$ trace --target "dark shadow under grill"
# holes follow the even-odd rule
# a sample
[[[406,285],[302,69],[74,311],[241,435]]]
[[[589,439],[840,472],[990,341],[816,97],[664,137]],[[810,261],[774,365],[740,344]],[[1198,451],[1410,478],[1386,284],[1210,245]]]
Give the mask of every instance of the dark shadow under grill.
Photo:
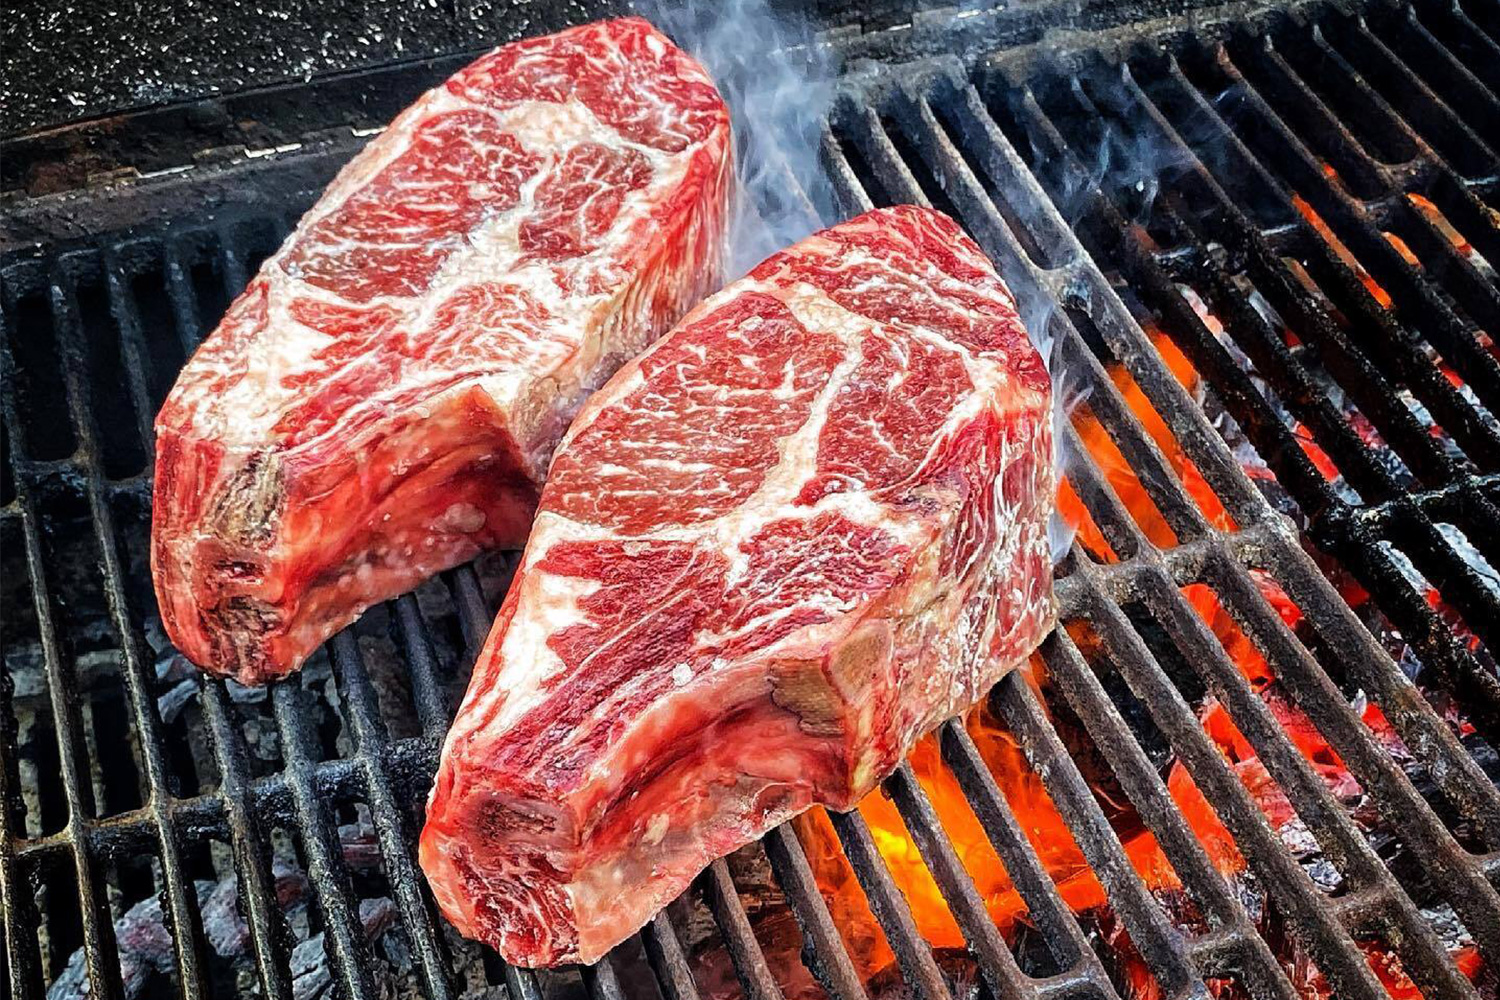
[[[1371,941],[1429,998],[1494,995],[1494,972],[1471,979],[1453,960],[1459,940],[1500,969],[1499,683],[1493,658],[1500,618],[1500,182],[1500,20],[1489,5],[1419,3],[1350,14],[1322,6],[1122,28],[985,52],[958,26],[974,57],[923,58],[850,76],[824,140],[824,159],[843,212],[910,201],[952,212],[995,261],[1082,401],[1066,434],[1069,481],[1089,521],[1056,572],[1062,624],[1041,650],[1045,685],[1010,676],[990,700],[1108,897],[1113,950],[1074,912],[963,721],[941,727],[936,747],[1044,942],[1031,953],[997,925],[916,771],[905,765],[884,786],[961,933],[979,990],[997,998],[1142,996],[1113,955],[1129,950],[1161,996],[1297,997],[1288,939],[1338,998],[1385,997]],[[789,824],[745,852],[770,873],[750,894],[744,864],[717,862],[686,897],[594,969],[540,974],[508,967],[453,935],[437,916],[412,853],[440,742],[514,561],[506,556],[459,569],[381,608],[332,641],[301,677],[262,694],[196,678],[163,642],[148,578],[151,419],[181,364],[357,141],[328,135],[303,150],[139,181],[136,193],[78,192],[13,204],[17,225],[50,241],[3,261],[4,479],[0,486],[4,669],[0,674],[0,967],[15,996],[40,996],[75,964],[102,997],[144,996],[133,975],[187,998],[238,990],[276,998],[319,996],[321,974],[346,998],[380,997],[397,974],[407,995],[619,998],[707,996],[704,953],[724,954],[747,998],[777,1000],[789,989],[763,932],[767,907],[789,912],[814,989],[841,1000],[881,995],[969,999],[923,934],[864,814],[830,817],[844,859],[894,960],[895,988],[862,974],[799,833]],[[1300,855],[1204,725],[1208,704],[1232,724],[1313,844]],[[1185,903],[1171,904],[1137,872],[1100,774],[1169,863]],[[1228,877],[1167,776],[1177,761],[1235,843],[1244,871]],[[1358,799],[1334,791],[1285,721],[1304,717],[1358,786]],[[1268,666],[1269,682],[1247,676],[1236,635]],[[238,959],[224,958],[226,927],[243,936]],[[155,920],[150,955],[133,935]]]

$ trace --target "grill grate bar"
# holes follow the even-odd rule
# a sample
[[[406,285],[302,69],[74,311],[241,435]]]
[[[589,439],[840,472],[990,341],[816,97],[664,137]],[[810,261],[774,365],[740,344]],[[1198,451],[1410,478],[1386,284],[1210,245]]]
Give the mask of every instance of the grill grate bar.
[[[451,712],[447,711],[437,677],[438,667],[416,597],[409,593],[398,598],[394,603],[394,637],[403,652],[403,661],[409,665],[413,700],[423,732],[429,739],[441,741],[446,732]]]
[[[699,1000],[699,994],[686,955],[666,910],[662,910],[641,930],[641,937],[648,959],[666,1000]]]
[[[82,936],[86,967],[91,982],[106,999],[120,996],[123,989],[118,968],[110,912],[103,893],[103,879],[96,874],[96,866],[85,845],[85,832],[95,811],[91,785],[80,776],[87,771],[87,758],[75,690],[64,662],[53,617],[38,515],[31,493],[34,487],[22,462],[17,462],[15,486],[35,615],[43,654],[51,712],[57,739],[60,776],[67,807],[66,827],[78,902],[83,918]],[[26,443],[14,393],[14,363],[9,325],[0,319],[0,375],[0,400],[14,458],[25,458]],[[79,424],[77,369],[71,369],[63,387],[72,423]],[[48,287],[53,316],[66,319],[69,304],[62,287]],[[31,993],[32,986],[23,982],[19,994]]]
[[[942,835],[939,818],[906,762],[885,784],[965,938],[978,958],[993,996],[1038,995],[1044,982],[1051,988],[1067,987],[1098,996],[1116,996],[1107,975],[1020,828],[973,743],[957,721],[949,721],[939,732],[944,756],[1038,926],[1047,934],[1050,951],[1065,971],[1044,981],[1028,980],[985,909],[984,902],[949,840]]]
[[[784,1000],[784,996],[771,972],[725,861],[720,859],[713,862],[698,880],[699,889],[722,935],[733,966],[748,1000]]]
[[[281,743],[287,778],[298,822],[295,834],[304,854],[310,892],[323,921],[324,943],[335,979],[349,1000],[359,1000],[376,995],[369,973],[371,957],[352,890],[347,866],[313,780],[313,752],[307,724],[306,693],[298,684],[281,684],[271,687],[270,698]]]
[[[790,824],[783,824],[765,835],[762,844],[777,882],[787,898],[806,945],[805,958],[813,975],[834,1000],[867,1000],[867,994],[822,896],[802,847]]]
[[[145,806],[89,823],[83,834],[90,851],[101,857],[124,857],[152,849],[155,832],[151,809]],[[233,811],[226,808],[223,788],[192,797],[171,799],[171,817],[178,828],[216,837],[228,837],[236,823]],[[430,780],[438,741],[425,738],[409,738],[389,744],[385,753],[388,770],[399,776],[398,792],[402,795],[418,796],[426,789],[417,787],[422,780]],[[318,762],[313,768],[315,786],[325,799],[344,801],[357,796],[362,786],[361,766],[357,760],[336,759]],[[246,780],[247,798],[257,813],[270,817],[282,816],[293,809],[291,793],[284,774],[277,773]],[[47,864],[71,850],[69,833],[64,829],[38,837],[18,840],[14,849],[15,858]],[[233,722],[223,735],[232,739]]]
[[[0,842],[6,849],[0,851],[0,902],[8,919],[3,920],[6,951],[5,967],[12,997],[23,999],[36,996],[35,985],[41,981],[41,958],[35,933],[28,933],[36,924],[31,891],[17,857],[9,848],[17,836],[12,822],[16,814],[11,805],[20,797],[16,749],[19,737],[10,702],[13,684],[8,671],[0,681],[0,746],[4,750],[4,760],[0,762]],[[5,420],[0,432],[7,436],[8,457],[13,462],[22,453],[21,425],[15,418],[11,387],[14,383],[8,318],[0,313],[0,391],[0,407]],[[29,553],[32,546],[32,516],[22,489],[23,477],[18,468],[15,473],[16,494],[11,503],[12,508],[19,511]]]
[[[1476,68],[1468,70],[1473,73],[1485,72],[1491,78],[1484,82],[1485,89],[1492,95],[1500,95],[1500,75],[1494,71],[1500,64],[1500,47],[1490,36],[1473,21],[1458,3],[1436,7],[1429,15],[1434,25],[1442,24],[1446,34],[1461,39],[1464,45],[1481,50]],[[1445,51],[1452,49],[1447,43],[1438,42]],[[1467,68],[1473,64],[1464,64]]]
[[[0,848],[0,901],[0,910],[8,918],[0,921],[3,928],[4,948],[0,955],[0,978],[9,984],[10,996],[23,1000],[33,995],[32,985],[41,980],[36,936],[26,932],[37,925],[30,893],[21,875],[18,855],[9,847],[19,839],[15,828],[20,817],[12,805],[21,798],[21,782],[18,763],[19,731],[12,703],[14,683],[9,671],[0,674]],[[9,386],[11,377],[8,324],[0,313],[0,377]],[[6,460],[12,458],[8,427],[15,427],[6,408],[0,434],[5,438]],[[6,521],[11,521],[18,500],[7,504]],[[0,407],[9,406],[7,391]]]
[[[224,223],[213,230],[219,249],[222,283],[226,302],[230,302],[246,288],[250,279],[240,247],[239,240],[235,239],[232,226]],[[283,230],[278,236],[285,235]]]
[[[176,324],[176,330],[183,357],[190,357],[206,332],[201,321],[197,300],[189,281],[178,242],[174,240],[167,240],[162,248],[161,253],[167,292]]]
[[[137,743],[147,790],[146,810],[150,813],[156,842],[153,846],[164,882],[164,910],[170,926],[179,988],[186,999],[202,995],[203,982],[196,894],[184,873],[170,812],[170,793],[162,747],[161,730],[149,689],[151,683],[130,614],[115,542],[116,536],[111,508],[100,487],[99,432],[86,387],[88,353],[78,315],[75,288],[60,268],[54,275],[52,290],[54,305],[53,323],[61,351],[73,359],[63,367],[74,433],[86,470],[85,490],[99,556],[109,614],[122,654],[124,680],[134,728],[141,736]],[[121,358],[128,369],[139,356]]]
[[[1315,538],[1332,548],[1382,598],[1394,598],[1387,606],[1393,622],[1419,648],[1430,665],[1450,675],[1448,687],[1471,699],[1485,714],[1486,721],[1500,722],[1500,685],[1467,652],[1421,596],[1402,580],[1401,572],[1388,555],[1361,534],[1343,531],[1343,512],[1338,520],[1326,528],[1317,525]],[[1413,503],[1396,500],[1397,537],[1425,539],[1427,544],[1417,552],[1420,567],[1431,577],[1451,583],[1449,595],[1470,624],[1493,645],[1500,612],[1500,598],[1488,591],[1474,569],[1434,532]],[[1266,104],[1246,78],[1230,67],[1225,74],[1242,84],[1245,100],[1275,135],[1280,134],[1282,147],[1298,162],[1311,156]],[[1334,198],[1333,190],[1320,171],[1305,164],[1298,168]],[[1284,445],[1261,445],[1262,455],[1285,455]],[[1394,254],[1384,239],[1364,222],[1369,237]],[[1430,295],[1428,287],[1412,275],[1411,281]],[[1304,100],[1314,100],[1309,92],[1303,92]]]
[[[280,1000],[288,1000],[293,996],[288,960],[293,940],[277,901],[268,847],[255,809],[256,800],[249,781],[249,765],[243,736],[233,720],[233,710],[222,680],[205,679],[199,692],[220,777],[219,794],[228,824],[238,886],[238,901],[251,936],[251,945],[263,995]]]
[[[921,1000],[947,1000],[949,993],[938,968],[932,950],[923,939],[915,923],[906,900],[880,855],[867,824],[857,809],[846,813],[828,810],[827,814],[876,919],[896,955],[903,976],[913,995]],[[931,836],[943,837],[934,815],[932,828],[924,832]]]
[[[581,967],[582,976],[586,987],[593,1000],[627,1000],[618,978],[613,959],[607,955],[592,965]]]
[[[1147,961],[1165,997],[1201,996],[1207,989],[1185,953],[1187,943],[1135,871],[1116,834],[1030,689],[1014,677],[1000,685],[997,699],[1003,715],[1032,766],[1041,777],[1049,795],[1061,813],[1090,866],[1105,888],[1109,899],[1142,957]]]
[[[149,368],[148,353],[137,310],[130,300],[127,277],[114,248],[107,247],[102,250],[100,261],[104,274],[111,314],[119,331],[122,353],[122,366],[126,378],[131,405],[137,421],[137,434],[146,456],[146,466],[140,475],[144,479],[151,477],[154,469],[154,430],[151,416],[155,409],[148,383],[147,372]],[[119,579],[116,575],[109,578],[113,581]]]
[[[338,688],[348,708],[356,757],[362,770],[371,815],[385,872],[421,968],[423,995],[430,1000],[447,1000],[452,994],[438,946],[439,935],[420,888],[422,881],[407,846],[406,817],[397,802],[385,761],[387,738],[363,659],[354,635],[346,629],[330,642],[330,655]]]

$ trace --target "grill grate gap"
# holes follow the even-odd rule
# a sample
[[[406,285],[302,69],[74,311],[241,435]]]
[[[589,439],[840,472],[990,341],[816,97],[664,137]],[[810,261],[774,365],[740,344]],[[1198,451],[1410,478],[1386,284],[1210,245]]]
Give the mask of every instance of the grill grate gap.
[[[73,455],[77,447],[71,428],[65,395],[61,392],[64,358],[54,334],[50,309],[43,293],[22,296],[6,319],[7,341],[11,355],[17,408],[31,416],[26,425],[25,454],[34,461],[51,461],[65,459]]]
[[[186,359],[190,349],[179,336],[170,301],[164,265],[158,260],[128,278],[129,298],[123,306],[139,316],[139,325],[145,344],[153,413],[159,409]]]

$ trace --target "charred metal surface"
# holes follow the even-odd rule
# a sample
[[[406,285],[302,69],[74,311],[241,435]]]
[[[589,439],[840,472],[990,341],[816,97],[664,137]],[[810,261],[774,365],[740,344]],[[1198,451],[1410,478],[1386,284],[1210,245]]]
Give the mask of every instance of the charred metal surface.
[[[1180,5],[1145,2],[920,9],[894,2],[827,29],[851,69],[822,151],[843,211],[910,201],[951,211],[990,254],[1161,521],[1148,527],[1114,475],[1091,460],[1077,423],[1063,427],[1070,483],[1114,559],[1075,544],[1057,569],[1061,627],[1041,650],[1050,681],[1042,695],[1013,675],[990,698],[1108,896],[1111,913],[1164,997],[1202,997],[1227,977],[1257,998],[1295,998],[1284,955],[1260,923],[1269,907],[1339,997],[1385,996],[1361,945],[1376,939],[1428,997],[1476,996],[1433,912],[1441,907],[1491,969],[1500,965],[1500,796],[1493,774],[1500,694],[1491,654],[1500,628],[1500,535],[1500,290],[1500,19],[1489,5]],[[0,904],[6,915],[0,972],[15,997],[41,997],[75,959],[98,997],[137,995],[117,934],[135,904],[158,899],[168,943],[151,983],[176,996],[400,996],[700,1000],[703,933],[718,943],[747,998],[781,1000],[790,992],[754,909],[757,892],[782,900],[811,980],[835,1000],[886,996],[863,978],[792,825],[756,845],[766,885],[721,860],[691,890],[702,928],[671,907],[607,960],[570,980],[513,968],[455,937],[436,915],[413,850],[440,743],[515,558],[462,568],[370,613],[269,694],[197,677],[162,639],[147,567],[153,415],[182,362],[330,176],[373,128],[479,44],[464,3],[409,15],[430,59],[67,127],[11,145],[4,186],[52,193],[8,196],[0,261],[4,669],[0,673]],[[964,725],[945,724],[936,748],[1043,938],[1044,972],[1004,936],[918,774],[906,765],[883,785],[961,934],[982,989],[994,997],[1118,997],[1125,994]],[[890,951],[902,995],[938,1000],[954,989],[863,815],[832,818],[841,853]],[[1188,597],[1205,587],[1362,791],[1360,815],[1330,789]],[[1273,780],[1338,889],[1318,883],[1205,731],[1197,710],[1211,698]],[[1140,878],[1093,782],[1101,766],[1171,863],[1191,919]],[[1163,757],[1180,763],[1237,846],[1259,903],[1213,858],[1164,773]],[[232,881],[241,950],[230,964],[200,887]],[[551,4],[515,31],[537,32],[596,10]],[[1060,715],[1082,727],[1098,766],[1070,751]],[[1167,340],[1193,365],[1193,386],[1163,360]],[[1378,709],[1400,748],[1371,731],[1368,709]],[[306,899],[283,899],[289,865]],[[319,72],[357,66],[337,51]]]

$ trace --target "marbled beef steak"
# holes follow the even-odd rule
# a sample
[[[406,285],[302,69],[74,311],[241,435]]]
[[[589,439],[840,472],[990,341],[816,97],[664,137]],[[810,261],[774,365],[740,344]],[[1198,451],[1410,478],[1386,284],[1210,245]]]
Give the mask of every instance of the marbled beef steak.
[[[188,363],[159,415],[152,555],[157,594],[170,638],[200,667],[253,684],[284,675],[361,610],[489,547],[522,544],[551,453],[582,400],[718,284],[731,169],[729,122],[723,102],[701,67],[643,20],[626,18],[500,47],[425,95],[347,165]]]
[[[906,206],[871,212],[782,251],[703,304],[589,400],[558,450],[519,571],[484,648],[445,748],[421,841],[420,858],[442,909],[458,928],[525,966],[595,960],[675,897],[706,864],[816,803],[847,809],[891,771],[921,735],[970,704],[1031,652],[1055,620],[1046,526],[1054,494],[1049,378],[1018,317],[1012,296],[977,247],[943,214]]]

